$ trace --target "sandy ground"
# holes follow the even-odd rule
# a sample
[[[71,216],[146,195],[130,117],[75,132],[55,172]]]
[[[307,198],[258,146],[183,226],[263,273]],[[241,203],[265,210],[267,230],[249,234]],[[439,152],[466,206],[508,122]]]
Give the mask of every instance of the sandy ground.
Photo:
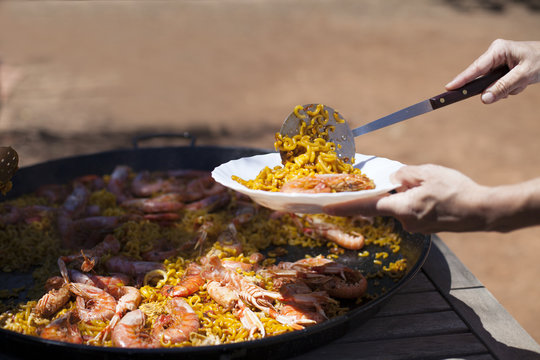
[[[339,110],[354,127],[444,91],[444,85],[475,58],[496,38],[531,40],[540,38],[540,4],[536,1],[429,0],[341,1],[225,1],[84,1],[0,1],[0,48],[2,93],[0,115],[0,144],[13,146],[19,151],[22,167],[58,157],[129,147],[133,134],[188,131],[197,136],[199,144],[272,148],[273,133],[296,104],[323,102]],[[477,97],[356,139],[357,152],[387,157],[409,164],[436,163],[458,169],[482,184],[491,185],[520,182],[540,175],[540,121],[539,117],[540,89],[538,85],[513,98],[485,107]],[[536,340],[540,340],[539,278],[540,227],[503,234],[490,233],[438,234]]]

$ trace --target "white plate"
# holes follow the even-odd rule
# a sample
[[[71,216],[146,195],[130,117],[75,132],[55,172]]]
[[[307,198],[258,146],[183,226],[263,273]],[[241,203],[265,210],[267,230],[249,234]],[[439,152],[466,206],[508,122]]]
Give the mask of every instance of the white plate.
[[[371,155],[355,154],[355,167],[360,168],[362,172],[374,181],[375,189],[350,192],[329,193],[315,194],[273,192],[260,190],[252,190],[230,178],[235,175],[245,180],[254,179],[265,166],[272,168],[281,164],[281,159],[279,153],[270,153],[230,161],[217,167],[212,171],[212,175],[215,180],[225,186],[248,196],[257,203],[268,208],[275,210],[299,213],[321,213],[324,206],[342,203],[357,199],[373,197],[391,191],[400,185],[390,182],[390,175],[404,165],[399,162]]]

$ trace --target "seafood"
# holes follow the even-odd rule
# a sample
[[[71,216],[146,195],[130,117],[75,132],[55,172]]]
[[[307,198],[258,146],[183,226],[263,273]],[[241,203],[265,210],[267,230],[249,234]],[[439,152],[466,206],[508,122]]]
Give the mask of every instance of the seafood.
[[[189,334],[199,329],[200,324],[198,316],[186,301],[182,298],[175,297],[167,301],[166,305],[167,313],[159,316],[158,317],[155,322],[152,331],[153,336],[158,339],[162,343],[180,343],[189,339]]]
[[[148,197],[154,194],[162,192],[163,187],[167,180],[159,177],[156,178],[152,177],[151,173],[147,171],[142,171],[135,176],[131,184],[131,191],[135,196],[142,197]]]
[[[282,192],[295,193],[327,193],[342,192],[366,190],[375,188],[373,182],[363,174],[318,174],[292,180],[284,183],[280,191]]]
[[[186,209],[191,211],[204,210],[208,212],[212,212],[222,208],[229,204],[231,197],[228,192],[221,192],[219,193],[213,194],[203,198],[197,201],[189,203],[186,207]]]
[[[243,301],[239,300],[237,309],[235,310],[235,314],[238,316],[244,328],[246,328],[249,332],[249,338],[253,338],[254,333],[257,331],[264,337],[266,334],[264,327],[261,321],[255,313],[249,309]]]
[[[190,295],[199,290],[200,286],[202,286],[205,282],[201,274],[202,268],[197,263],[193,262],[188,265],[188,266],[184,275],[178,284],[174,286],[168,285],[162,287],[161,292],[163,295],[175,297],[184,297]]]
[[[226,192],[226,188],[222,185],[214,181],[210,173],[204,173],[199,176],[188,183],[184,196],[185,196],[185,201],[190,202],[204,198],[210,197],[216,195],[220,193]]]
[[[120,165],[115,168],[111,174],[109,181],[107,185],[107,190],[111,193],[115,195],[118,203],[121,203],[131,197],[128,191],[128,182],[131,170],[128,166]]]
[[[153,270],[159,269],[163,269],[163,264],[158,262],[144,261],[138,261],[127,258],[123,256],[115,256],[110,258],[106,261],[105,265],[108,271],[112,273],[120,273],[125,274],[131,276],[136,276],[143,275]]]
[[[278,319],[284,323],[288,324],[297,328],[302,328],[303,326],[307,326],[316,324],[325,321],[327,317],[318,312],[314,312],[303,307],[298,305],[286,304],[281,308],[279,312]]]
[[[225,230],[218,235],[217,241],[220,245],[222,249],[234,256],[236,256],[243,252],[243,246],[239,240],[237,236],[237,232],[236,228],[233,223],[230,223]]]
[[[238,200],[237,203],[237,208],[235,212],[235,215],[232,221],[234,225],[238,226],[246,223],[250,221],[254,218],[257,213],[258,208],[256,204],[252,202],[242,201]]]
[[[302,228],[304,233],[309,236],[319,236],[331,241],[347,249],[358,250],[364,246],[365,240],[364,236],[362,234],[355,232],[348,233],[338,226],[332,223],[326,221],[320,217],[316,216],[303,216],[307,223],[307,227]],[[302,227],[302,224],[298,225]]]
[[[51,290],[42,297],[39,300],[33,311],[37,315],[41,317],[49,318],[55,314],[59,310],[70,300],[71,294],[68,286],[62,285],[60,288]]]
[[[156,348],[160,346],[159,340],[152,336],[148,330],[144,329],[146,318],[143,312],[139,308],[126,314],[116,325],[112,332],[111,339],[114,346],[125,348]]]
[[[24,223],[29,224],[33,222],[39,222],[45,217],[49,216],[51,213],[55,213],[56,209],[52,207],[39,205],[32,205],[20,208],[13,206],[6,208],[7,212],[0,215],[0,225],[6,225],[20,223]]]
[[[207,290],[212,299],[228,310],[233,309],[235,314],[240,320],[243,327],[249,331],[249,336],[251,339],[257,330],[264,338],[265,334],[264,326],[258,317],[252,310],[248,308],[244,301],[241,300],[238,293],[226,286],[222,286],[218,281],[209,281],[207,285]]]
[[[99,341],[107,337],[113,331],[117,324],[121,319],[123,315],[127,312],[136,310],[141,302],[142,297],[138,289],[134,287],[128,286],[120,286],[122,287],[117,287],[112,295],[117,299],[117,305],[116,303],[115,313],[111,319],[109,324],[96,336],[95,340]]]
[[[341,314],[353,302],[340,299],[358,299],[357,303],[364,302],[367,283],[361,272],[338,263],[343,247],[355,248],[369,241],[370,246],[388,246],[373,243],[386,236],[394,240],[394,233],[375,219],[370,223],[360,219],[273,212],[252,202],[246,196],[216,185],[207,171],[189,171],[135,172],[127,167],[117,167],[111,176],[82,175],[66,185],[42,187],[36,204],[34,195],[0,204],[0,229],[6,233],[1,241],[8,242],[12,236],[21,245],[26,237],[40,240],[50,253],[39,254],[45,264],[38,270],[49,277],[39,295],[22,306],[0,315],[0,326],[8,330],[37,334],[46,338],[98,346],[145,347],[193,346],[228,343],[276,335],[320,323]],[[323,246],[332,239],[338,243],[323,251],[329,257],[316,257],[277,263],[282,256],[292,257],[297,254],[295,246]],[[394,251],[387,260],[381,257],[381,271],[393,279],[402,276],[403,271],[390,266],[399,262],[401,270],[407,266]],[[51,272],[50,264],[57,259],[61,277]],[[364,237],[358,233],[366,227],[371,227]],[[399,251],[399,237],[394,243]],[[35,246],[29,241],[24,248]]]
[[[85,272],[88,272],[93,269],[96,264],[99,260],[99,258],[108,253],[117,254],[120,250],[121,246],[120,242],[112,235],[110,234],[105,237],[103,241],[99,243],[93,248],[85,250],[81,250],[80,254],[75,254],[63,256],[61,258],[65,263],[69,263],[75,261],[83,261],[80,265],[81,269]]]
[[[103,290],[91,285],[78,283],[69,283],[68,285],[70,292],[77,296],[76,303],[77,308],[76,311],[76,315],[81,321],[88,322],[95,320],[109,320],[115,315],[116,301],[113,296]]]
[[[312,288],[327,292],[329,295],[340,298],[356,298],[361,297],[367,288],[367,281],[360,271],[352,269],[344,265],[322,257],[310,258],[302,259],[293,263],[287,262],[281,262],[272,270],[276,276],[288,278],[277,283],[282,283],[286,284],[299,278]]]
[[[142,211],[144,213],[155,213],[172,212],[180,210],[184,208],[181,195],[176,193],[167,193],[151,198],[131,199],[121,202],[121,206],[138,210]]]
[[[206,284],[206,289],[211,298],[226,309],[232,309],[236,305],[239,300],[238,294],[234,291],[225,286],[222,286],[219,282],[211,280]]]
[[[46,339],[53,340],[61,341],[71,343],[80,344],[83,342],[83,338],[80,332],[76,323],[72,323],[71,321],[73,318],[71,312],[67,312],[67,313],[59,317],[41,329],[38,334],[41,337]]]
[[[208,260],[203,271],[203,276],[207,279],[219,282],[219,283],[232,289],[237,292],[239,297],[243,300],[262,311],[270,314],[274,309],[272,304],[272,300],[280,299],[283,297],[277,292],[270,291],[262,288],[251,282],[245,277],[239,274],[234,270],[224,267],[220,259],[216,256],[211,256]]]

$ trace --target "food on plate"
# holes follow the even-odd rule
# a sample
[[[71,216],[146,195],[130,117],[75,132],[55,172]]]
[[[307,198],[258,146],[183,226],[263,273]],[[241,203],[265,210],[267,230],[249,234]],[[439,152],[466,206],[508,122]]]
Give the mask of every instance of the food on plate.
[[[302,329],[341,315],[385,291],[378,284],[384,280],[394,282],[404,275],[408,265],[400,250],[401,238],[389,220],[336,217],[275,212],[257,205],[241,194],[215,183],[208,172],[181,170],[154,172],[136,172],[128,166],[118,165],[111,174],[82,176],[66,184],[43,185],[32,193],[0,203],[0,267],[5,275],[15,271],[33,273],[35,287],[1,289],[0,325],[3,329],[57,341],[99,346],[147,348],[216,345],[262,338]],[[373,265],[373,270],[363,271],[339,261],[344,254]],[[27,299],[18,300],[23,291],[28,294]]]
[[[276,133],[275,149],[283,156],[283,164],[274,168],[264,167],[254,179],[246,180],[234,175],[232,179],[251,189],[269,191],[283,191],[284,186],[287,192],[325,192],[333,192],[366,190],[375,188],[374,182],[364,174],[359,169],[339,158],[335,150],[335,144],[329,141],[328,134],[333,130],[333,126],[328,124],[329,115],[321,103],[313,110],[305,109],[310,123],[302,122],[298,134],[291,137]],[[355,186],[325,186],[328,178],[319,176],[323,174],[346,174],[354,176],[343,178],[354,178]],[[294,108],[298,117],[305,116],[298,113],[302,106],[300,105]],[[312,177],[304,182],[296,180],[306,177]],[[343,121],[338,114],[334,113],[337,121]],[[332,183],[339,182],[339,177],[334,177]],[[286,186],[284,185],[292,181],[297,181],[292,185]]]
[[[297,192],[306,193],[329,193],[334,192],[357,191],[372,187],[371,186],[370,180],[361,174],[319,174],[315,175],[311,175],[286,182],[281,188],[281,192],[289,192],[293,193]]]

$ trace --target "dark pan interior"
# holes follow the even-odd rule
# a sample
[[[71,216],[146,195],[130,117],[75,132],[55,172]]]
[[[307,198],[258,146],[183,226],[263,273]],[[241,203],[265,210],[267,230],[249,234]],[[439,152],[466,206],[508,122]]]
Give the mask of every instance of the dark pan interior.
[[[402,234],[401,252],[409,265],[408,273],[397,282],[390,279],[384,285],[387,291],[374,300],[353,308],[346,314],[303,330],[254,341],[226,345],[170,349],[126,349],[86,346],[55,342],[0,329],[0,349],[16,358],[35,357],[36,352],[44,355],[49,354],[57,358],[104,358],[119,359],[176,357],[180,356],[184,359],[214,358],[218,359],[239,358],[272,358],[277,359],[300,354],[344,335],[350,327],[357,326],[377,312],[381,306],[419,271],[428,254],[431,242],[430,236],[404,232],[400,227],[399,223],[395,222],[396,231]],[[148,170],[190,169],[211,170],[222,163],[234,159],[266,153],[266,150],[246,148],[235,148],[204,146],[179,147],[139,148],[131,150],[118,150],[55,160],[20,169],[13,179],[14,188],[6,198],[12,198],[34,191],[42,184],[66,182],[78,176],[89,174],[103,175],[111,173],[118,164],[130,165],[135,171]],[[373,271],[373,262],[358,256],[356,251],[348,251],[337,260],[366,273]],[[0,273],[0,289],[31,284],[32,278],[30,273]],[[314,255],[327,252],[327,248],[309,249],[290,247],[287,256],[279,260],[295,261],[308,253]]]

